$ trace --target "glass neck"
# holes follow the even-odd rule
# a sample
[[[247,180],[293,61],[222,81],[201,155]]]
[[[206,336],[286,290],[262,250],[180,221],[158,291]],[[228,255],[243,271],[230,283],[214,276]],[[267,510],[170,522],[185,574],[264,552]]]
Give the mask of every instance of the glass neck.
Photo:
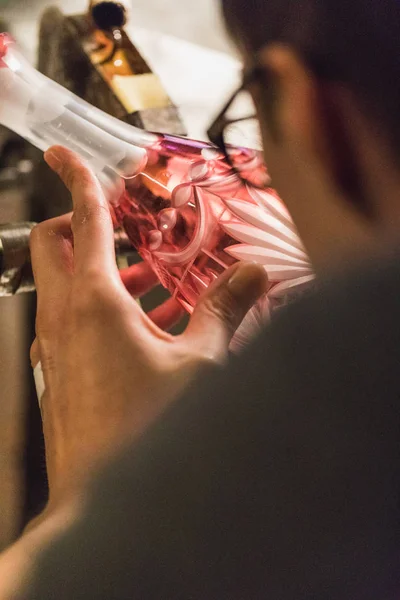
[[[157,140],[157,136],[126,124],[95,108],[38,72],[20,53],[8,34],[0,34],[0,123],[14,131],[44,151],[54,144],[62,145],[78,153],[88,162],[97,173],[110,169],[124,178],[131,178],[143,169],[147,162],[147,148]]]

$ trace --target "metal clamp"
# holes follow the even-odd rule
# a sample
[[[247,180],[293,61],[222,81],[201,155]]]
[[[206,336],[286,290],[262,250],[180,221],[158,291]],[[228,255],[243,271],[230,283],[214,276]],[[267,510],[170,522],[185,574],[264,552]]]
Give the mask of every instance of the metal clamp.
[[[0,225],[0,296],[9,296],[24,292],[29,292],[34,290],[34,284],[30,260],[29,241],[30,234],[36,223],[24,222],[2,225]]]

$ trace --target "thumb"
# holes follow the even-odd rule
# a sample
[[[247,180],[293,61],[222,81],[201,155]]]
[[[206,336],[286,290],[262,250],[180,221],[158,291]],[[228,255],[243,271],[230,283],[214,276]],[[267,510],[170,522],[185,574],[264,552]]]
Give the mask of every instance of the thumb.
[[[199,301],[192,316],[188,327],[184,335],[191,344],[195,344],[196,348],[208,358],[217,359],[226,353],[233,335],[250,309],[261,296],[267,291],[268,285],[267,274],[262,266],[251,263],[238,263],[223,274]]]

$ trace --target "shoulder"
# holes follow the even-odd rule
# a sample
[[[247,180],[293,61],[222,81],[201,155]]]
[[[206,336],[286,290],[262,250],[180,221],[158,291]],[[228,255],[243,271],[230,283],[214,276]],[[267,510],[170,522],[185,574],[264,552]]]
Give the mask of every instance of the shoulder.
[[[286,309],[282,310],[246,354],[244,361],[239,357],[235,368],[242,372],[246,371],[250,380],[268,379],[272,381],[279,378],[282,384],[295,387],[301,384],[319,391],[334,383],[348,389],[351,384],[364,386],[376,382],[397,379],[400,345],[400,252],[391,252],[354,267],[334,276],[320,284],[314,292]]]

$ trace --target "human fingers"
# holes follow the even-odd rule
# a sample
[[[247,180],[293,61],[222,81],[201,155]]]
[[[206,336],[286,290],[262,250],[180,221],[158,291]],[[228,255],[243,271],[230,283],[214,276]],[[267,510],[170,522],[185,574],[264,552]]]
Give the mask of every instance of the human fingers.
[[[199,301],[190,320],[189,325],[184,335],[187,341],[199,352],[209,358],[216,359],[225,355],[231,340],[236,330],[249,310],[255,303],[267,290],[268,280],[265,270],[259,265],[251,263],[238,263],[224,273],[207,291]]]
[[[49,220],[39,224],[32,230],[30,238],[30,247],[32,266],[37,293],[39,307],[50,305],[54,308],[73,272],[73,250],[71,226],[71,214]]]
[[[108,204],[97,177],[78,155],[62,147],[56,146],[45,153],[45,159],[48,164],[59,176],[70,192],[72,197],[74,211],[72,221],[72,228],[74,239],[74,264],[76,272],[83,274],[93,271],[106,270],[111,274],[117,274],[112,220]]]

